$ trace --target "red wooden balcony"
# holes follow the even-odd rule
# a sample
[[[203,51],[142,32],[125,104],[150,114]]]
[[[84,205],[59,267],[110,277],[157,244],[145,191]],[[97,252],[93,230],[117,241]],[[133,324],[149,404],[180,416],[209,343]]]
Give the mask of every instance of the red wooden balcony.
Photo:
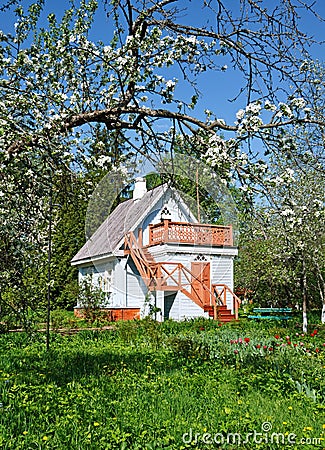
[[[232,226],[225,226],[194,223],[180,222],[174,222],[167,220],[163,220],[162,222],[149,225],[149,246],[165,243],[173,243],[197,245],[220,246],[233,246]]]

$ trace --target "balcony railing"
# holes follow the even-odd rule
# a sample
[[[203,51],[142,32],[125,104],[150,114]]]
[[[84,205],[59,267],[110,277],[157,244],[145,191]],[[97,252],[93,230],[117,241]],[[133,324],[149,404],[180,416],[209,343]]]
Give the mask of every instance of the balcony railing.
[[[165,243],[175,243],[197,245],[220,246],[233,246],[232,226],[226,226],[201,224],[182,222],[174,222],[167,220],[165,220],[159,223],[149,225],[149,246]]]

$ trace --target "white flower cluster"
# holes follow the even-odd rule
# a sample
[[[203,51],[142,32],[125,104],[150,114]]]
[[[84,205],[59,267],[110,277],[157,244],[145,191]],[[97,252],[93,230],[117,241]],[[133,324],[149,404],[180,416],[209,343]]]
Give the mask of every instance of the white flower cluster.
[[[238,126],[237,130],[239,135],[247,134],[245,133],[250,132],[254,132],[258,131],[263,124],[263,122],[260,116],[261,111],[262,107],[259,102],[252,102],[246,106],[245,110],[241,108],[236,114],[237,121],[234,123]]]
[[[304,109],[306,105],[306,101],[302,98],[295,98],[291,100],[290,105],[295,108],[300,109]]]
[[[291,118],[293,115],[293,113],[289,105],[286,104],[281,102],[280,104],[279,102],[278,110],[276,114],[277,117],[281,117],[283,116]]]
[[[109,156],[105,155],[101,155],[98,159],[97,162],[97,166],[101,168],[103,168],[108,164],[111,162],[111,158]],[[103,145],[105,144],[101,143],[99,143]]]
[[[232,177],[235,170],[241,167],[245,167],[248,163],[248,155],[239,149],[235,139],[226,140],[217,135],[213,135],[208,142],[208,149],[204,155],[206,162],[217,170],[224,180],[230,180]]]
[[[267,177],[266,182],[270,183],[270,185],[276,187],[276,186],[280,186],[285,184],[289,184],[295,181],[295,172],[294,170],[290,168],[286,168],[281,174],[273,178],[268,178]]]

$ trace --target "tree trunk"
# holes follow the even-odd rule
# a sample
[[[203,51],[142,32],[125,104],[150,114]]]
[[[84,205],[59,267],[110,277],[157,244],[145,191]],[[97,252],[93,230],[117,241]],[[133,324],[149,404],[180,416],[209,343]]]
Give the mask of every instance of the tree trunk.
[[[321,323],[324,324],[325,324],[325,301],[322,306],[321,317]]]
[[[303,333],[307,333],[308,328],[307,307],[307,280],[306,267],[304,258],[303,257],[302,264],[302,275],[301,284],[303,300],[302,308],[303,312]]]
[[[325,322],[325,281],[318,263],[315,264],[315,265],[317,281],[319,293],[322,302],[321,319],[321,323],[324,324]]]

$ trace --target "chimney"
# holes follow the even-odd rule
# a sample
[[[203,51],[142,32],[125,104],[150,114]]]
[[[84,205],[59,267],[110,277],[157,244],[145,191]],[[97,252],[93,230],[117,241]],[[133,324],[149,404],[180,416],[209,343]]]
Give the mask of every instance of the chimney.
[[[146,184],[146,180],[143,178],[139,177],[135,179],[135,181],[133,193],[133,200],[138,200],[142,198],[147,191]]]

